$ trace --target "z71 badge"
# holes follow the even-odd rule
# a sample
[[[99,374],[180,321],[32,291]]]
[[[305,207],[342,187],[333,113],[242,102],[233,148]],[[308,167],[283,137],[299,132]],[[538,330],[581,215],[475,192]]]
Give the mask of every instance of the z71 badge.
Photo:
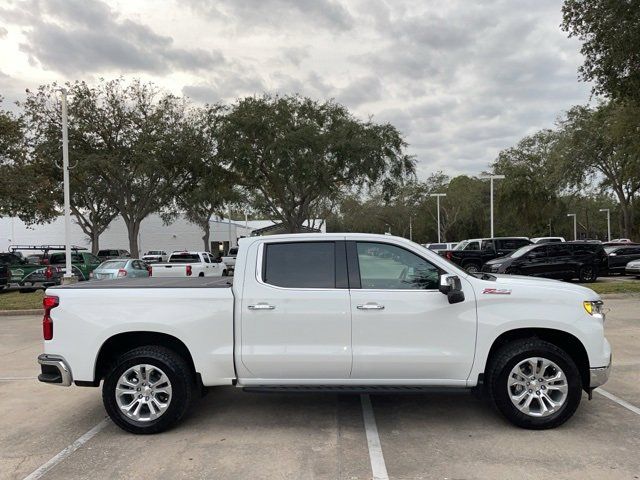
[[[511,295],[511,289],[507,289],[489,288],[485,288],[482,293],[485,294],[507,295]]]

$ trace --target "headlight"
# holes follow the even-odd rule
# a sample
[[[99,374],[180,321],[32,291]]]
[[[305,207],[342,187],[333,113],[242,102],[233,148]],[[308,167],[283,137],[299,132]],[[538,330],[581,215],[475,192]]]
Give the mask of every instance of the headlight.
[[[598,315],[602,315],[603,313],[603,302],[601,301],[584,301],[583,306],[586,312],[589,314],[593,316]]]
[[[500,267],[503,264],[501,263],[496,263],[494,264],[490,264],[491,269],[492,268],[496,268],[496,269]]]

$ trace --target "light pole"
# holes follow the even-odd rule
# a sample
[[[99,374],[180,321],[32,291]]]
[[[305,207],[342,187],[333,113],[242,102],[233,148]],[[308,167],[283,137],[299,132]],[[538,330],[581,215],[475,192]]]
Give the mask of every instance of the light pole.
[[[503,179],[506,177],[503,175],[481,174],[478,178],[489,179],[490,181],[490,212],[491,234],[491,238],[494,238],[494,192],[493,183],[494,179]]]
[[[572,214],[567,214],[567,217],[573,217],[574,241],[577,240],[577,218],[576,214],[570,213]]]
[[[70,215],[70,200],[69,177],[68,131],[67,104],[67,93],[66,89],[61,89],[62,131],[63,168],[63,185],[64,207],[65,241],[65,272],[63,278],[64,283],[71,283],[73,278],[71,256],[70,233],[71,222]]]
[[[437,225],[438,243],[442,242],[441,241],[441,237],[440,216],[440,197],[444,197],[447,195],[444,193],[436,193],[434,194],[430,194],[431,197],[436,197],[437,201]]]
[[[601,209],[598,211],[602,212],[606,212],[607,216],[607,241],[609,242],[611,241],[611,237],[610,218],[610,209],[606,208],[607,209]]]

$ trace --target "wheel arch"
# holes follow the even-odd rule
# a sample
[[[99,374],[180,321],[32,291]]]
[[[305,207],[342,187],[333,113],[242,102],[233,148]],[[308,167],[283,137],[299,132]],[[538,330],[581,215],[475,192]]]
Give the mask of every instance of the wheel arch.
[[[95,362],[93,382],[83,382],[84,385],[98,386],[100,382],[106,375],[110,364],[120,355],[137,347],[148,345],[156,345],[163,346],[172,350],[185,359],[194,374],[197,375],[193,358],[188,348],[181,340],[174,336],[164,333],[145,331],[131,331],[116,334],[110,337],[102,344]]]
[[[496,338],[491,346],[484,369],[485,374],[500,348],[507,344],[516,340],[531,338],[537,338],[551,343],[565,351],[575,362],[581,376],[582,384],[584,389],[588,389],[590,384],[590,370],[588,354],[582,342],[576,337],[570,333],[560,330],[548,328],[518,328],[504,332]]]

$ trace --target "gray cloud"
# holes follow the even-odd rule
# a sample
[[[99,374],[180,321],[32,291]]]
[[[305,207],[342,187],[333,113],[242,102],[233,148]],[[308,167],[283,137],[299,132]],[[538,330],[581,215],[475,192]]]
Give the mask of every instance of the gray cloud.
[[[354,20],[347,8],[337,1],[328,0],[220,0],[213,2],[206,0],[190,0],[191,7],[195,10],[216,19],[224,18],[226,22],[236,22],[255,27],[270,29],[279,26],[285,26],[289,29],[306,28],[310,26],[335,31],[346,31],[352,28]]]
[[[25,42],[19,48],[28,55],[31,63],[39,63],[46,69],[70,73],[98,72],[112,70],[123,72],[148,72],[164,74],[176,69],[188,71],[197,71],[212,68],[224,62],[224,58],[218,50],[188,49],[176,47],[171,37],[158,34],[149,27],[118,16],[109,6],[97,0],[56,0],[42,3],[22,2],[14,9],[0,11],[0,17],[11,19],[24,25]]]

